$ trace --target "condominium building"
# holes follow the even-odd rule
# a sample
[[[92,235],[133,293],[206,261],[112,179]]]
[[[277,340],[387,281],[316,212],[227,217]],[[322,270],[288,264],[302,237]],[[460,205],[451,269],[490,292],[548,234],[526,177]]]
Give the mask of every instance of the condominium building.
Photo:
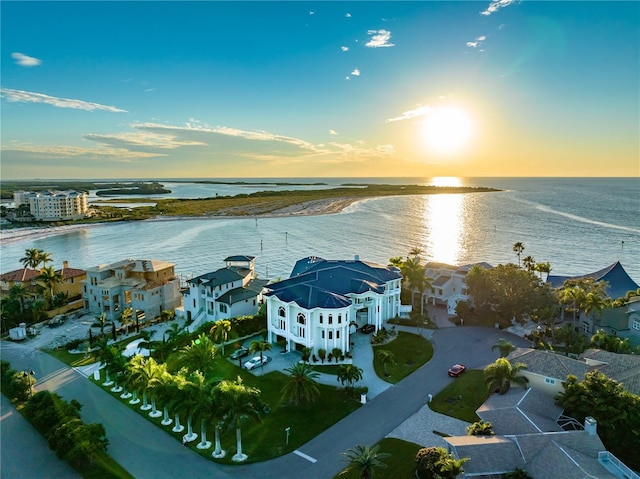
[[[172,310],[181,305],[182,299],[179,279],[175,274],[173,263],[155,260],[146,260],[127,259],[108,265],[102,265],[87,269],[87,278],[84,283],[83,288],[84,308],[97,315],[104,313],[108,320],[118,319],[124,309],[130,308],[134,309],[134,317],[141,319],[151,320],[161,315],[163,310]]]
[[[18,191],[14,192],[14,204],[16,208],[22,205],[28,205],[31,214],[37,221],[52,221],[71,220],[84,218],[88,211],[88,193],[71,190],[62,191],[56,190],[38,191]]]

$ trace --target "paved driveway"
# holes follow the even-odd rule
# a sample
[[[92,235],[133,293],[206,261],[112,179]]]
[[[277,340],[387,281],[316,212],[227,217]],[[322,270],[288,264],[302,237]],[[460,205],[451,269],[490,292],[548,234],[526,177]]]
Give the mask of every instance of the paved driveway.
[[[296,452],[259,464],[232,466],[223,466],[203,459],[114,398],[73,370],[48,355],[19,344],[4,343],[1,352],[2,358],[10,361],[14,369],[35,369],[39,387],[55,391],[68,400],[75,398],[83,404],[82,415],[85,422],[100,422],[105,426],[110,443],[109,453],[137,479],[182,477],[186,472],[190,478],[241,478],[282,479],[291,478],[330,479],[344,467],[341,453],[357,444],[372,445],[399,428],[425,405],[429,393],[435,394],[452,381],[445,372],[453,362],[464,362],[470,369],[481,368],[497,359],[497,353],[490,348],[502,336],[518,346],[527,347],[527,342],[504,331],[466,327],[439,329],[433,335],[435,353],[433,359],[410,376],[393,386],[387,388],[372,400],[301,447]],[[6,459],[19,463],[5,466],[16,470],[29,458],[16,456]],[[46,473],[35,477],[50,477]],[[295,434],[294,424],[291,433]]]

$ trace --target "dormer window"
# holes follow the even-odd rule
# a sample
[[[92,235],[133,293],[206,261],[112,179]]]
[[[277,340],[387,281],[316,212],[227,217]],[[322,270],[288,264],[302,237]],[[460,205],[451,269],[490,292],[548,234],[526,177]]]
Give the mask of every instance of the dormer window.
[[[297,322],[302,325],[304,325],[306,324],[306,320],[305,316],[301,313],[300,312],[297,316]]]
[[[285,307],[280,307],[278,310],[278,315],[281,317],[286,317]]]

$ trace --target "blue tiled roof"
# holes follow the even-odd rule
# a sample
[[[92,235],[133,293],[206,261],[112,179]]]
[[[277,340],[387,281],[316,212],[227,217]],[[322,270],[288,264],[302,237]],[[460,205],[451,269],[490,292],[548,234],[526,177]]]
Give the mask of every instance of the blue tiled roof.
[[[348,307],[351,303],[348,294],[360,294],[370,291],[380,294],[384,292],[385,283],[402,278],[398,268],[384,266],[357,260],[345,261],[330,261],[315,257],[310,257],[299,261],[295,265],[290,278],[267,286],[271,290],[266,296],[275,296],[286,302],[294,302],[305,309],[322,308],[330,309]]]
[[[191,284],[204,284],[213,287],[233,282],[244,278],[249,270],[240,268],[228,267],[198,276],[187,281]]]
[[[607,283],[606,292],[610,298],[615,299],[625,296],[628,291],[635,291],[640,287],[629,276],[620,263],[621,262],[617,262],[609,266],[593,273],[577,276],[569,276],[549,275],[547,281],[554,288],[559,288],[563,286],[565,280],[572,279],[579,279],[592,278],[597,281],[604,281]]]

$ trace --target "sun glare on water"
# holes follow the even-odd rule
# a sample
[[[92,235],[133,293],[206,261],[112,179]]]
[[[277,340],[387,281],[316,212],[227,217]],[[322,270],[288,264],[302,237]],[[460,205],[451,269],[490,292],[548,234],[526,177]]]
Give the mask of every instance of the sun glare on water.
[[[458,154],[464,151],[469,145],[473,137],[474,131],[474,125],[471,115],[463,109],[457,106],[442,106],[434,109],[426,118],[423,125],[423,136],[426,146],[430,152],[439,156],[449,156]]]

